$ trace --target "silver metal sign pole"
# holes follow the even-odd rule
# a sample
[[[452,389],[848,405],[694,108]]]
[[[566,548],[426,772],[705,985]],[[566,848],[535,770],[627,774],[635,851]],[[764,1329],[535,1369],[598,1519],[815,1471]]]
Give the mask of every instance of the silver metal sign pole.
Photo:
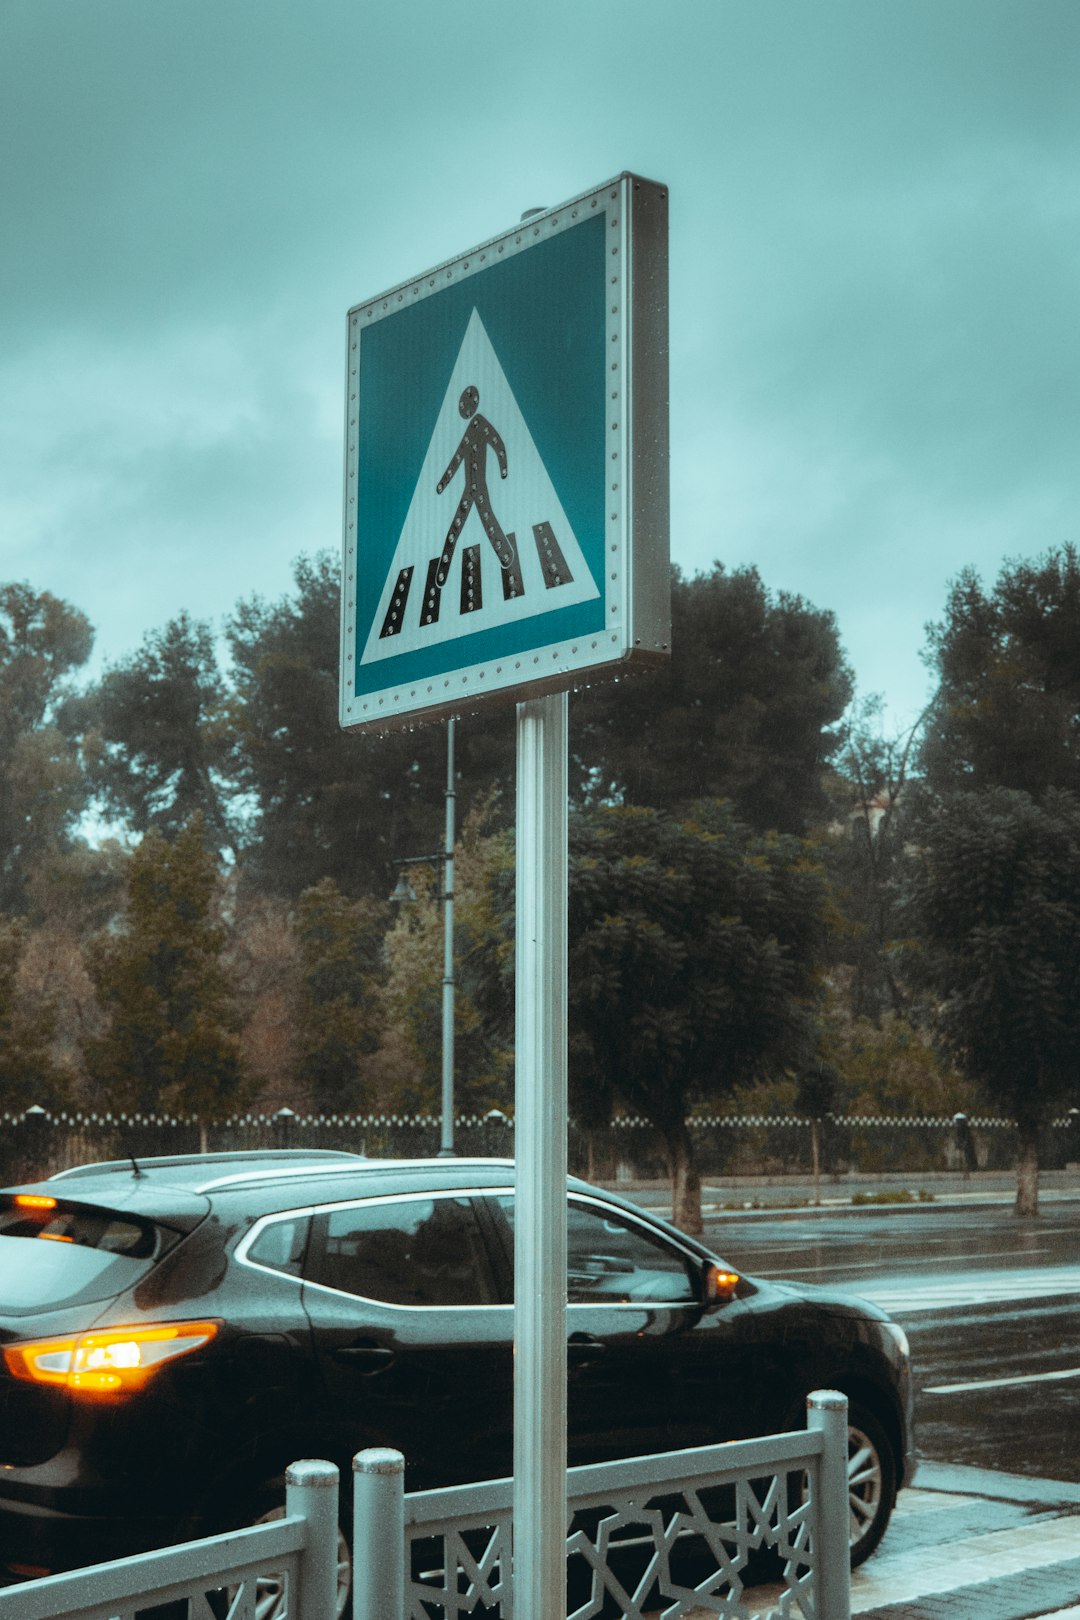
[[[451,716],[446,725],[447,771],[445,798],[445,832],[442,868],[443,882],[444,958],[442,988],[442,1031],[441,1140],[439,1156],[454,1156],[454,1098],[455,998],[453,906],[454,902],[455,788],[454,743],[454,720]]]
[[[567,893],[568,697],[564,693],[520,703],[517,710],[516,915],[516,1155],[514,1445],[514,1620],[562,1620],[565,1615],[566,1457]]]

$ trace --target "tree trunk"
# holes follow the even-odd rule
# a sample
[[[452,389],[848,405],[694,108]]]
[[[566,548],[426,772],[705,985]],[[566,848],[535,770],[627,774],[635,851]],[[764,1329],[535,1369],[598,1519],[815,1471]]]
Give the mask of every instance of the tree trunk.
[[[820,1195],[820,1121],[814,1117],[811,1121],[811,1144],[813,1187],[813,1207],[819,1207],[821,1202]]]
[[[1029,1122],[1019,1122],[1019,1144],[1016,1170],[1017,1174],[1017,1192],[1014,1213],[1019,1217],[1037,1217],[1039,1213],[1039,1134],[1037,1126]]]
[[[694,1163],[693,1143],[685,1122],[681,1121],[665,1133],[672,1182],[672,1221],[677,1227],[691,1235],[701,1235],[703,1231],[700,1176]]]

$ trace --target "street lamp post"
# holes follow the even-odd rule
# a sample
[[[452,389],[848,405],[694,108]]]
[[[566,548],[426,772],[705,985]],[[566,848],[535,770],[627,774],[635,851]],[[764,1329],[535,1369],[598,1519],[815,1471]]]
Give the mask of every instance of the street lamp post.
[[[454,1157],[454,1008],[455,990],[453,936],[455,813],[454,718],[447,720],[447,769],[445,795],[445,825],[444,848],[440,854],[405,858],[396,862],[400,870],[395,890],[390,898],[393,903],[406,902],[417,898],[403,870],[409,866],[435,864],[440,873],[440,899],[443,906],[443,935],[441,1113],[440,1157]]]

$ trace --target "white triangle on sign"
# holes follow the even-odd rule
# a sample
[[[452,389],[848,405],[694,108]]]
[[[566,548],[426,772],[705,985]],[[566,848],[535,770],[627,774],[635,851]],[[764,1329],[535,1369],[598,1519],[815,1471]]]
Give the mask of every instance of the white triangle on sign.
[[[478,314],[474,308],[452,372],[360,661],[364,665],[597,598],[599,591]]]

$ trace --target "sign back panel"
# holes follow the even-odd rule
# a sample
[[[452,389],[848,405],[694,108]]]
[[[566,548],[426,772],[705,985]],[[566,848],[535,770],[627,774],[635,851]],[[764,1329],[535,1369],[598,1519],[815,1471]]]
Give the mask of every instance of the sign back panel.
[[[626,173],[605,186],[521,223],[509,233],[349,311],[342,612],[341,723],[348,728],[385,730],[581,684],[664,660],[669,650],[669,561],[667,491],[667,194],[661,186]]]

